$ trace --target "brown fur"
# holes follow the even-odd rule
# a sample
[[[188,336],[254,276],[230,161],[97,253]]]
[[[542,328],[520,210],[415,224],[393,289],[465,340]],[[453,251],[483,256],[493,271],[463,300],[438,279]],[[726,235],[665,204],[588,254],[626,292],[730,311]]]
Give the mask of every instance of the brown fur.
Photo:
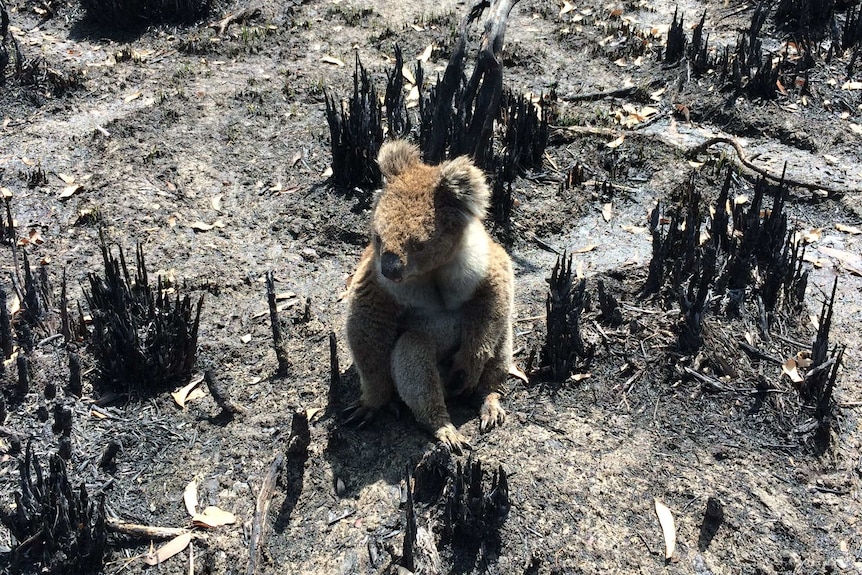
[[[512,360],[513,276],[511,262],[504,249],[493,241],[482,224],[490,196],[483,174],[464,156],[435,167],[422,164],[416,147],[400,141],[384,144],[377,159],[387,182],[375,205],[371,223],[372,241],[362,256],[350,287],[347,338],[362,385],[358,416],[366,419],[398,394],[422,424],[457,452],[468,443],[451,423],[445,402],[446,396],[477,392],[482,395],[481,430],[487,430],[503,422],[506,415],[498,400]]]

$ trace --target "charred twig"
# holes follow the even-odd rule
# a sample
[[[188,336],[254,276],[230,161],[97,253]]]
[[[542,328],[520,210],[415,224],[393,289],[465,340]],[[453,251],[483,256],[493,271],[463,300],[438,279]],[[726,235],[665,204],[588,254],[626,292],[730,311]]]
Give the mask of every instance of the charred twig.
[[[330,332],[329,337],[330,369],[330,383],[328,397],[329,409],[336,409],[338,400],[338,390],[340,386],[340,372],[336,336],[334,332]]]
[[[735,390],[726,386],[716,378],[707,375],[699,372],[691,367],[687,366],[683,368],[685,372],[706,386],[709,390],[720,392],[731,392]]]
[[[606,98],[623,97],[631,95],[642,89],[637,86],[629,86],[621,88],[605,91],[601,91],[561,96],[562,100],[570,102],[587,102],[600,100]]]
[[[755,359],[760,359],[770,361],[779,365],[783,364],[782,360],[755,347],[743,341],[739,342],[739,347],[745,351],[750,356]]]
[[[207,369],[204,373],[204,379],[210,392],[217,404],[226,412],[232,415],[242,414],[246,412],[246,408],[234,402],[224,388],[224,386],[217,381],[212,370]]]
[[[249,559],[245,575],[255,575],[259,564],[262,550],[266,537],[267,517],[276,481],[284,462],[283,454],[278,454],[272,464],[264,480],[257,498],[249,545]]]
[[[283,375],[287,373],[290,366],[288,358],[287,350],[285,346],[276,305],[276,296],[274,284],[273,271],[268,271],[266,275],[267,296],[268,302],[273,339],[273,343],[278,363],[278,373]]]
[[[189,529],[182,528],[162,527],[145,525],[126,522],[115,518],[111,518],[106,521],[106,527],[109,531],[134,538],[149,539],[170,539],[182,534],[189,533]]]
[[[223,36],[227,30],[229,26],[235,23],[241,23],[252,20],[260,16],[261,12],[260,6],[255,5],[253,6],[247,6],[226,15],[219,21],[210,24],[210,27],[217,28],[219,36]]]
[[[14,350],[14,342],[12,333],[11,318],[6,305],[6,291],[0,286],[0,351],[3,355],[3,359],[10,359]]]
[[[402,566],[411,572],[416,571],[414,552],[414,547],[416,546],[417,526],[413,497],[413,483],[409,464],[406,471],[406,477],[405,486],[407,495],[405,521],[406,521],[404,538],[402,552]]]

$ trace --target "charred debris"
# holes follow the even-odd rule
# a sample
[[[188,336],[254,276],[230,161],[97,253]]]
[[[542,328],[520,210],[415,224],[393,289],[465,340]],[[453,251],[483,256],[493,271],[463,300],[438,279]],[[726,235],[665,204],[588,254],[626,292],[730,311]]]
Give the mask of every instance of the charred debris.
[[[464,18],[456,34],[453,50],[444,73],[432,83],[427,80],[421,62],[417,63],[414,73],[418,95],[417,110],[409,109],[404,95],[403,58],[400,48],[396,46],[393,67],[387,71],[383,102],[377,96],[377,89],[357,56],[355,66],[352,95],[342,102],[332,93],[326,93],[326,114],[330,131],[332,159],[332,182],[362,209],[371,206],[371,193],[383,183],[375,158],[385,138],[405,138],[417,141],[425,161],[431,164],[462,155],[468,155],[483,169],[492,181],[491,216],[495,225],[504,232],[510,230],[513,199],[512,182],[527,170],[540,168],[548,141],[556,97],[553,93],[533,98],[513,93],[503,85],[502,47],[508,15],[515,1],[498,0],[478,5]],[[481,18],[487,7],[485,30],[474,68],[468,76],[466,68],[468,33],[472,24]]]
[[[198,331],[203,295],[194,303],[189,295],[181,296],[179,291],[159,276],[154,286],[150,283],[142,246],[137,247],[134,280],[128,267],[121,247],[115,256],[101,235],[101,248],[105,275],[90,273],[85,295],[92,314],[92,331],[89,344],[94,356],[102,385],[119,392],[157,392],[189,381],[196,357]]]
[[[499,553],[501,543],[499,532],[507,519],[511,506],[507,473],[500,464],[492,473],[487,473],[479,459],[471,457],[465,462],[454,462],[451,453],[444,449],[435,448],[425,454],[412,472],[408,465],[404,485],[405,533],[402,550],[401,566],[413,572],[441,572],[441,565],[445,563],[456,569],[475,564],[478,555]],[[419,509],[428,509],[422,515],[430,518],[427,526],[418,521]]]
[[[813,68],[817,59],[831,61],[833,56],[851,50],[857,51],[862,35],[862,18],[858,4],[836,2],[832,0],[781,0],[777,3],[761,2],[753,9],[749,27],[740,33],[734,46],[709,46],[709,32],[705,27],[707,16],[705,11],[691,30],[691,39],[686,36],[683,16],[675,10],[662,60],[667,64],[683,63],[694,77],[712,76],[724,93],[755,99],[771,100],[786,92],[795,91],[806,95],[809,91],[809,70]],[[780,31],[787,38],[778,52],[769,52],[764,49],[761,37],[767,27]],[[849,66],[848,74],[852,74],[855,55]]]

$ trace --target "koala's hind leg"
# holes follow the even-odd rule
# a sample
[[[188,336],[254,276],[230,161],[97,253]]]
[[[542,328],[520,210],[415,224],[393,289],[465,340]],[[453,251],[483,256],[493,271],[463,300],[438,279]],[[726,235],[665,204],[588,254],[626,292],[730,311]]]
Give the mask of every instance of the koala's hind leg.
[[[498,350],[497,355],[488,362],[482,374],[477,391],[483,399],[480,411],[480,431],[485,432],[503,424],[507,414],[500,403],[501,391],[508,376],[511,359],[511,341],[502,343],[503,350]]]
[[[461,453],[463,448],[469,448],[467,441],[452,424],[445,403],[443,382],[438,371],[436,345],[432,338],[422,332],[414,331],[407,331],[399,337],[392,354],[392,374],[399,396],[408,406],[418,421],[430,429],[438,439],[457,453]]]

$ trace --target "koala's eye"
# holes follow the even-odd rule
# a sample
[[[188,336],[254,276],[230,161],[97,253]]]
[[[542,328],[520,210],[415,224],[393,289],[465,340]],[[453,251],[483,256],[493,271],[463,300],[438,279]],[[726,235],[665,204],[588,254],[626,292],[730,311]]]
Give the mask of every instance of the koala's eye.
[[[422,252],[425,248],[427,243],[419,241],[415,241],[413,242],[412,242],[410,247],[412,252]]]

